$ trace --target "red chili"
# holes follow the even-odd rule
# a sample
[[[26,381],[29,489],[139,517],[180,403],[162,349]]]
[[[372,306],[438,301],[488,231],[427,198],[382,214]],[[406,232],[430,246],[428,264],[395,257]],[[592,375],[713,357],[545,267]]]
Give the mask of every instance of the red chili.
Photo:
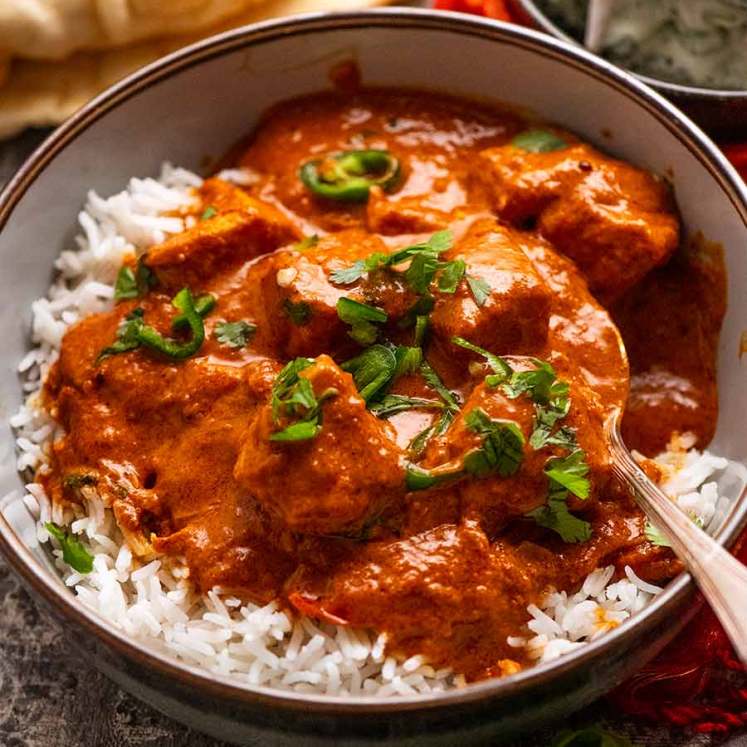
[[[436,0],[434,6],[437,9],[454,11],[477,14],[492,18],[509,22],[513,20],[504,0]]]

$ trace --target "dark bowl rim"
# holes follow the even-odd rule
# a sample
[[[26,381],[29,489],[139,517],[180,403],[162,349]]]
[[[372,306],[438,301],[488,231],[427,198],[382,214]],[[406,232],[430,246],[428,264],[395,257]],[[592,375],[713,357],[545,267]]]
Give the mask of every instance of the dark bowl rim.
[[[690,86],[661,79],[624,69],[632,75],[655,89],[680,98],[701,99],[707,99],[713,102],[727,100],[738,101],[747,100],[747,89],[728,89],[708,88],[697,86]],[[584,49],[580,42],[551,20],[537,5],[533,0],[509,0],[513,3],[517,4],[533,21],[541,29],[555,38],[580,48]]]
[[[235,50],[260,43],[270,43],[290,35],[334,32],[341,29],[406,27],[424,31],[442,31],[485,39],[534,51],[604,82],[648,111],[703,164],[738,213],[747,229],[747,189],[733,168],[704,133],[668,101],[633,76],[590,53],[533,30],[460,13],[404,8],[392,8],[350,12],[306,14],[237,28],[199,42],[157,60],[116,83],[71,116],[39,146],[0,193],[0,232],[29,186],[57,154],[100,117],[149,86],[154,85],[174,73]],[[300,694],[241,684],[229,677],[199,669],[130,640],[127,635],[75,600],[67,588],[37,561],[0,510],[0,549],[14,569],[51,607],[129,661],[222,700],[319,714],[359,716],[455,707],[518,694],[567,673],[611,649],[671,620],[670,610],[681,607],[695,592],[690,575],[682,574],[667,586],[666,590],[632,620],[596,640],[560,658],[501,679],[489,680],[446,692],[385,699]],[[735,503],[716,539],[729,546],[747,522],[747,488]]]

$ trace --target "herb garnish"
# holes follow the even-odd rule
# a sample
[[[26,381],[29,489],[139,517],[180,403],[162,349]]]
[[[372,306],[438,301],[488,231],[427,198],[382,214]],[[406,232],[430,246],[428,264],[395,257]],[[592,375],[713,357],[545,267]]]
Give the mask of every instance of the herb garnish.
[[[460,337],[453,337],[452,342],[461,347],[477,354],[483,357],[495,374],[486,377],[486,382],[488,386],[494,387],[508,380],[513,373],[513,369],[502,357],[492,353]]]
[[[303,238],[292,247],[295,250],[301,252],[308,250],[308,249],[316,247],[319,242],[320,238],[317,234],[313,234]]]
[[[218,211],[215,206],[211,204],[206,207],[200,217],[201,221],[211,218],[216,215]]]
[[[384,391],[395,377],[397,369],[397,360],[394,352],[391,348],[381,344],[377,344],[369,347],[356,357],[340,365],[343,370],[352,374],[360,395],[367,403],[376,395]]]
[[[128,265],[123,265],[120,269],[117,276],[115,284],[114,297],[115,301],[137,298],[143,295],[157,283],[156,279],[152,272],[144,263],[144,256],[141,256],[138,260],[135,271]]]
[[[272,417],[275,425],[280,425],[282,419],[291,419],[295,421],[281,430],[270,435],[269,440],[279,442],[293,442],[313,439],[322,428],[322,403],[338,394],[338,389],[329,387],[318,398],[315,394],[310,379],[303,377],[299,377],[299,373],[312,365],[314,361],[308,358],[297,358],[288,363],[277,376],[272,388],[271,399]]]
[[[293,302],[286,298],[283,304],[283,310],[296,326],[304,326],[310,319],[312,312],[310,305],[306,302]]]
[[[182,313],[172,321],[172,327],[175,331],[182,327],[189,327],[193,336],[185,342],[163,336],[151,326],[144,323],[143,317],[144,313],[143,308],[137,308],[128,314],[118,328],[116,343],[103,349],[97,358],[97,364],[107,357],[133,350],[142,345],[174,359],[183,359],[194,355],[200,348],[204,340],[204,325],[202,316],[188,288],[183,288],[172,300],[172,305]],[[206,294],[198,299],[201,310],[206,314],[215,304],[215,298]]]
[[[467,274],[466,279],[475,301],[478,307],[483,307],[491,293],[491,286],[484,280],[469,274]]]
[[[380,418],[387,418],[401,412],[413,409],[440,410],[444,410],[444,404],[440,401],[431,399],[393,394],[388,394],[382,400],[371,405],[370,409],[373,414]]]
[[[672,545],[668,538],[654,525],[647,521],[644,532],[646,537],[653,545],[672,548]]]
[[[256,331],[256,325],[243,320],[232,322],[222,322],[216,325],[215,330],[215,338],[220,343],[236,349],[241,348],[246,346],[248,342]]]
[[[58,526],[51,522],[47,522],[44,526],[48,533],[56,539],[61,545],[63,561],[79,573],[84,574],[90,573],[93,569],[93,558],[79,540],[73,534],[68,534]]]
[[[538,153],[550,152],[561,149],[566,148],[568,143],[553,133],[546,130],[538,129],[530,129],[516,135],[510,142],[510,144],[521,149],[529,152]]]
[[[567,498],[569,492],[584,500],[589,497],[590,485],[587,475],[589,470],[583,450],[577,449],[567,456],[551,458],[544,468],[550,482],[547,504],[528,513],[527,516],[535,520],[539,525],[552,530],[559,534],[564,542],[575,543],[587,541],[591,536],[591,524],[571,514],[567,506]]]
[[[373,324],[387,322],[388,314],[381,308],[358,302],[342,296],[338,301],[336,305],[338,317],[344,322],[351,325],[349,336],[361,345],[371,345],[376,339],[378,335],[378,330]]]
[[[519,468],[523,457],[524,436],[516,421],[501,419],[492,419],[480,408],[474,408],[465,417],[465,423],[468,429],[482,436],[483,440],[481,447],[466,454],[464,458],[464,469],[468,474],[481,478],[497,473],[503,477],[515,474]]]
[[[358,260],[351,266],[334,272],[330,275],[330,280],[336,284],[345,285],[353,283],[371,272],[395,266],[420,255],[435,259],[452,246],[453,236],[449,230],[435,232],[426,242],[409,246],[390,254],[379,252],[372,253],[364,259]]]
[[[494,474],[506,477],[515,474],[521,464],[525,439],[517,423],[511,420],[492,419],[480,408],[475,408],[465,415],[465,423],[468,429],[482,437],[481,445],[465,454],[461,465],[446,465],[430,470],[411,464],[406,467],[406,484],[408,489],[413,491],[426,489],[448,481],[456,480],[468,475],[478,478],[484,478]]]

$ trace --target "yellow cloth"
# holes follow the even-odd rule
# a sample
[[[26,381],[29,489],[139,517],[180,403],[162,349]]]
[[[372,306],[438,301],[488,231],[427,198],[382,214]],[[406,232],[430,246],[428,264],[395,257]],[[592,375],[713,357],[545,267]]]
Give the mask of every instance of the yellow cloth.
[[[351,10],[382,4],[385,0],[16,0],[7,3],[0,0],[0,138],[9,136],[28,126],[56,125],[102,90],[139,67],[181,47],[222,30],[274,17],[318,10]]]

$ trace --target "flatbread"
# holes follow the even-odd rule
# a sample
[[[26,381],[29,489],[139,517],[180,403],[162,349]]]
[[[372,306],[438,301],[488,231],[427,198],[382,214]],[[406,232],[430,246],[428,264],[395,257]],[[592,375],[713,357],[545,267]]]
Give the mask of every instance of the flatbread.
[[[136,69],[174,50],[225,29],[273,17],[320,10],[352,10],[382,4],[384,0],[265,0],[254,3],[255,7],[201,32],[169,38],[158,39],[106,50],[78,52],[61,61],[0,58],[0,138],[8,137],[29,126],[52,126],[60,123],[99,92]],[[129,4],[155,4],[157,0],[129,0]],[[179,0],[178,5],[183,6],[204,0]],[[163,5],[171,4],[171,0],[163,0]]]
[[[248,11],[270,4],[269,0],[13,0],[0,3],[0,57],[61,60],[81,50],[104,50],[138,43],[151,39],[179,36],[197,33]]]

